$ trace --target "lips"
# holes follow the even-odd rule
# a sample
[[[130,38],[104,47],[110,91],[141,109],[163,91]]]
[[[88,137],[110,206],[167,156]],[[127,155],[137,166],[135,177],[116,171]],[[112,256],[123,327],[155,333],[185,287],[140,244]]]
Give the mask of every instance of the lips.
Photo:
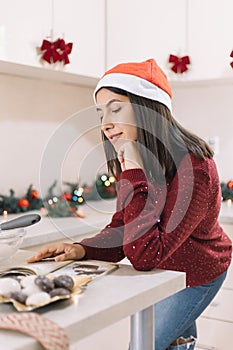
[[[110,140],[113,144],[115,142],[121,137],[122,133],[122,132],[114,134],[110,136],[109,137]]]

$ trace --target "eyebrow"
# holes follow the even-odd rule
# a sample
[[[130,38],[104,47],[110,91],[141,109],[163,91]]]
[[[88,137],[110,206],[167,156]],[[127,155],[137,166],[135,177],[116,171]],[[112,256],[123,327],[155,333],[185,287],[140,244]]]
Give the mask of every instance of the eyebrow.
[[[106,105],[106,107],[109,107],[112,103],[117,102],[122,102],[122,101],[117,99],[113,99],[109,101]],[[96,109],[97,111],[101,111],[102,109],[98,107]]]

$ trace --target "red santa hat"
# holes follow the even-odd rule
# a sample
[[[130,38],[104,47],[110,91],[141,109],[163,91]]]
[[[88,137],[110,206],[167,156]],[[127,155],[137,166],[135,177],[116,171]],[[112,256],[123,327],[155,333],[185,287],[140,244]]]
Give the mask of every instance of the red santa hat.
[[[98,83],[94,92],[94,101],[97,91],[104,87],[114,87],[119,88],[134,94],[140,96],[153,100],[157,101],[167,106],[170,111],[172,109],[171,105],[172,91],[165,74],[160,67],[159,67],[154,59],[150,59],[142,62],[134,62],[118,64],[118,65],[108,70],[103,76]]]

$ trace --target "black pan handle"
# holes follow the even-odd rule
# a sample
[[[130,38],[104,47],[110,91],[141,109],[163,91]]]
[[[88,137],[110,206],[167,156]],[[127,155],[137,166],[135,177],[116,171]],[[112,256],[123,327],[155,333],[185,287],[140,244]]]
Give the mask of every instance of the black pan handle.
[[[29,214],[4,222],[3,221],[0,225],[0,230],[7,230],[25,227],[32,225],[40,221],[41,220],[41,216],[37,214]]]

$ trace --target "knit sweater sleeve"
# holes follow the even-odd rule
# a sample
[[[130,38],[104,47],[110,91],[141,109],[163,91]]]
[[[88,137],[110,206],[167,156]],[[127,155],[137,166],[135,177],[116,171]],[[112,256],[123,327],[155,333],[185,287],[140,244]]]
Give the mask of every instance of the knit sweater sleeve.
[[[172,182],[171,188],[167,192],[167,185],[162,186],[148,183],[145,175],[142,169],[127,170],[123,172],[121,177],[122,183],[121,190],[119,196],[121,206],[124,207],[124,222],[125,226],[123,244],[125,256],[130,260],[135,269],[140,270],[150,270],[162,264],[185,242],[207,213],[208,205],[208,195],[209,179],[208,174],[199,167],[191,166],[184,160]]]
[[[121,260],[125,257],[124,254],[122,244],[123,246],[124,221],[123,223],[123,212],[119,210],[117,204],[117,211],[113,216],[111,222],[98,234],[92,237],[85,239],[78,243],[82,245],[86,252],[84,259],[89,259],[102,260],[114,262],[117,262]]]

